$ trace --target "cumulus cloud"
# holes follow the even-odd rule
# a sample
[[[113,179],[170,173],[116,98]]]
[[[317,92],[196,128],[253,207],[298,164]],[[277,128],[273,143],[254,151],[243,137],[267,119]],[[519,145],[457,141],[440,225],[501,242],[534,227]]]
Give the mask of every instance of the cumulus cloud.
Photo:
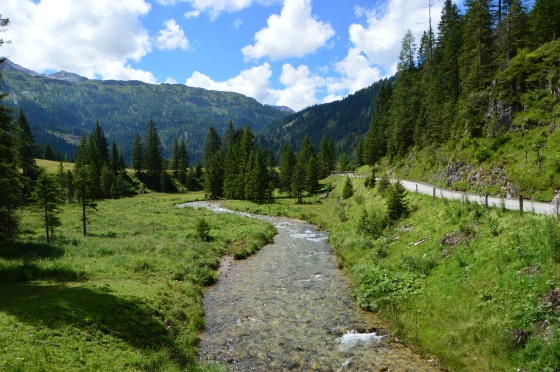
[[[243,55],[247,58],[251,58],[256,59],[267,56],[274,60],[277,60],[290,57],[301,57],[307,54],[312,53],[324,45],[336,33],[330,24],[319,21],[312,15],[311,8],[311,0],[285,0],[283,8],[280,15],[272,14],[267,21],[267,26],[256,33],[254,37],[256,44],[247,46],[242,49]]]
[[[243,71],[237,76],[226,81],[222,82],[217,82],[213,80],[208,76],[196,71],[186,81],[186,85],[190,86],[203,88],[211,90],[224,91],[233,91],[254,98],[260,102],[266,103],[270,103],[269,91],[269,82],[272,75],[271,67],[269,63],[264,63],[263,65],[254,67]]]
[[[353,9],[357,18],[366,18],[366,24],[355,23],[349,26],[350,44],[346,57],[335,64],[335,69],[340,74],[338,78],[329,79],[328,86],[328,97],[340,97],[341,92],[353,93],[358,90],[368,86],[379,79],[393,75],[396,71],[397,61],[402,39],[409,28],[415,35],[418,42],[423,31],[428,28],[428,10],[424,3],[404,0],[388,0],[373,8],[368,9],[358,6]],[[434,0],[432,8],[432,26],[436,31],[442,7],[443,0]]]
[[[158,49],[163,50],[171,50],[180,49],[187,50],[189,47],[189,42],[185,35],[183,30],[176,22],[173,18],[165,22],[165,29],[159,31],[158,35],[156,39],[155,43]]]
[[[280,78],[280,82],[286,87],[280,90],[271,90],[270,93],[276,105],[289,107],[295,110],[300,110],[314,104],[318,103],[316,95],[318,88],[323,87],[325,83],[324,79],[320,77],[312,75],[307,65],[301,65],[296,68],[290,64],[283,64],[282,71]]]
[[[254,98],[262,103],[274,105],[287,106],[295,110],[299,110],[319,102],[316,96],[317,89],[326,85],[325,79],[312,75],[308,66],[302,65],[296,68],[289,64],[283,64],[282,71],[279,81],[286,87],[283,89],[272,89],[270,86],[270,80],[272,76],[272,71],[270,63],[264,63],[263,65],[254,67],[243,71],[237,76],[222,82],[214,81],[208,76],[197,71],[193,73],[191,77],[187,79],[186,85],[194,87],[198,87],[211,90],[226,91],[233,91]]]
[[[92,78],[100,76],[104,78],[128,80],[133,79],[149,82],[156,82],[155,77],[149,72],[132,68],[128,61],[138,61],[152,50],[149,35],[140,22],[139,17],[146,15],[150,10],[150,5],[143,0],[43,0],[37,3],[30,0],[5,0],[2,7],[2,12],[11,19],[11,24],[4,38],[13,41],[4,48],[3,53],[15,62],[39,72],[64,69]]]

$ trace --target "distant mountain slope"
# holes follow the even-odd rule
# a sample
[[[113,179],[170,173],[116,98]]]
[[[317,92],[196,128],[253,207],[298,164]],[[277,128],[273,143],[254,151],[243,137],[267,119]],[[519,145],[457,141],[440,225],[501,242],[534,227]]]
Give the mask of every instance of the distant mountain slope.
[[[145,126],[150,118],[154,120],[164,148],[164,156],[168,156],[174,139],[183,135],[194,163],[200,159],[205,138],[209,127],[213,126],[222,134],[230,121],[236,126],[250,126],[256,133],[266,125],[287,115],[286,113],[270,106],[263,105],[253,99],[236,93],[212,91],[180,85],[161,84],[155,85],[134,81],[110,81],[88,80],[74,74],[62,72],[46,77],[7,61],[2,68],[1,90],[10,94],[3,102],[8,106],[23,108],[38,143],[48,143],[56,150],[73,156],[72,144],[82,133],[90,131],[98,119],[109,141],[116,140],[128,159],[135,132],[143,134]]]
[[[323,134],[329,139],[333,140],[339,154],[344,153],[351,156],[361,136],[368,130],[373,111],[373,103],[383,80],[346,97],[342,100],[326,104],[312,106],[299,112],[289,115],[265,127],[259,134],[261,142],[272,148],[277,156],[284,144],[290,144],[294,149],[298,149],[302,140],[307,133],[318,151]]]

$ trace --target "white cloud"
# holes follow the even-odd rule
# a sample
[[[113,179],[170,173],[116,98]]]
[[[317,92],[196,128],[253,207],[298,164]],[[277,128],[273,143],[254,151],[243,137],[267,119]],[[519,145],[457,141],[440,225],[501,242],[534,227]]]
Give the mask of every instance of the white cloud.
[[[183,30],[176,22],[173,18],[165,22],[165,29],[159,31],[158,35],[156,38],[155,43],[158,49],[163,50],[171,50],[180,49],[187,50],[189,47],[189,42],[185,35]]]
[[[336,70],[341,75],[337,78],[332,78],[328,80],[327,90],[329,94],[325,99],[340,97],[343,93],[352,94],[358,90],[368,86],[379,79],[393,75],[397,71],[396,67],[402,39],[409,28],[414,33],[418,43],[422,32],[428,28],[428,9],[423,2],[413,2],[406,0],[388,0],[380,3],[377,7],[368,9],[358,6],[354,8],[355,16],[359,18],[366,17],[366,25],[356,23],[349,26],[350,44],[346,57],[334,65]],[[433,30],[437,30],[437,26],[441,12],[443,0],[435,0],[431,9]]]
[[[1,51],[13,61],[26,67],[41,72],[48,70],[62,70],[71,71],[92,78],[100,75],[107,79],[134,79],[155,83],[155,77],[149,72],[131,68],[128,60],[138,61],[151,51],[150,37],[138,19],[150,12],[150,5],[143,0],[43,0],[36,4],[30,0],[5,0],[2,6],[2,13],[10,18],[11,24],[4,38],[13,41]]]
[[[254,67],[243,71],[237,76],[222,82],[214,81],[208,76],[199,72],[195,72],[186,81],[186,85],[194,87],[198,87],[211,90],[226,91],[233,91],[254,98],[261,103],[274,105],[287,106],[295,110],[299,110],[319,102],[316,96],[317,89],[326,85],[324,79],[311,74],[308,66],[302,65],[296,68],[289,64],[283,65],[280,81],[285,87],[284,89],[272,89],[270,86],[270,79],[272,75],[271,65],[265,62],[263,65]]]
[[[189,11],[184,14],[184,17],[188,19],[193,18],[197,18],[201,13],[201,11],[199,10],[191,10],[193,11]]]
[[[175,78],[167,77],[166,81],[164,82],[167,84],[177,84],[177,80],[173,79]]]
[[[280,77],[280,82],[286,87],[281,90],[270,90],[271,95],[274,99],[275,105],[289,107],[297,111],[312,105],[318,103],[316,95],[318,88],[325,85],[325,81],[320,77],[311,75],[309,67],[305,65],[301,65],[296,68],[289,64],[282,65],[282,73]]]
[[[397,59],[405,32],[409,29],[415,34],[418,43],[421,33],[428,28],[428,9],[424,2],[401,0],[390,0],[383,6],[368,10],[356,8],[356,13],[364,14],[367,18],[367,27],[360,24],[354,24],[349,27],[350,40],[356,49],[365,54],[370,62],[379,66],[385,73],[389,72],[392,65]],[[441,13],[443,0],[435,0],[431,9],[433,30],[437,30],[437,26]]]
[[[253,0],[183,0],[191,4],[193,11],[188,12],[184,15],[188,17],[197,17],[203,12],[208,12],[213,20],[214,19],[217,18],[221,13],[228,12],[230,13],[239,11],[248,7],[252,4]]]
[[[267,26],[256,33],[254,37],[256,41],[254,45],[249,45],[243,48],[242,52],[246,58],[251,58],[256,59],[267,56],[274,60],[290,57],[300,57],[313,52],[325,45],[328,40],[336,33],[329,23],[322,22],[315,19],[311,12],[311,0],[285,0],[283,8],[280,15],[272,14],[267,21]]]
[[[260,102],[266,103],[270,103],[269,94],[269,82],[272,72],[270,64],[264,63],[263,65],[254,67],[243,71],[237,76],[226,81],[222,82],[216,82],[206,75],[196,71],[186,81],[186,85],[190,86],[203,88],[211,90],[224,91],[233,91],[254,98]]]

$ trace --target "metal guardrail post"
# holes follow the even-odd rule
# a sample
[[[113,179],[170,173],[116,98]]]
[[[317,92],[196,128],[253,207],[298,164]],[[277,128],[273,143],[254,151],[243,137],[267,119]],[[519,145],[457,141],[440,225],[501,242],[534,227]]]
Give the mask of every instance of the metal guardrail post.
[[[523,195],[519,195],[519,208],[521,215],[523,212]]]

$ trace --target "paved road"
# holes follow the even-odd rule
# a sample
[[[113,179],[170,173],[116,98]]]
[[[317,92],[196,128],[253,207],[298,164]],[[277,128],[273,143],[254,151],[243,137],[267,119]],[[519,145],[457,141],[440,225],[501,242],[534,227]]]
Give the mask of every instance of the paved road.
[[[468,193],[447,190],[431,185],[413,181],[401,180],[401,183],[407,190],[415,192],[417,187],[419,193],[430,195],[434,195],[434,188],[436,197],[457,200],[462,200],[467,197],[470,201],[485,204],[485,197],[480,195]],[[555,207],[554,202],[546,203],[535,202],[524,200],[523,203],[523,210],[529,212],[533,212],[537,214],[554,215],[555,211]],[[488,197],[488,205],[498,207],[505,203],[505,208],[509,210],[520,210],[520,203],[519,198],[504,198]]]
[[[476,202],[481,204],[485,204],[485,196],[474,194],[447,190],[428,184],[414,181],[400,180],[401,184],[409,191],[430,195],[434,195],[434,188],[436,197],[454,200],[462,200],[465,198],[472,202]],[[527,200],[523,200],[523,211],[528,212],[533,212],[537,214],[552,215],[558,214],[554,201],[548,203],[534,202]],[[520,203],[519,198],[504,198],[488,197],[488,205],[491,207],[500,207],[504,203],[507,210],[520,210]],[[348,172],[347,174],[343,174],[343,176],[358,177],[356,173]]]

